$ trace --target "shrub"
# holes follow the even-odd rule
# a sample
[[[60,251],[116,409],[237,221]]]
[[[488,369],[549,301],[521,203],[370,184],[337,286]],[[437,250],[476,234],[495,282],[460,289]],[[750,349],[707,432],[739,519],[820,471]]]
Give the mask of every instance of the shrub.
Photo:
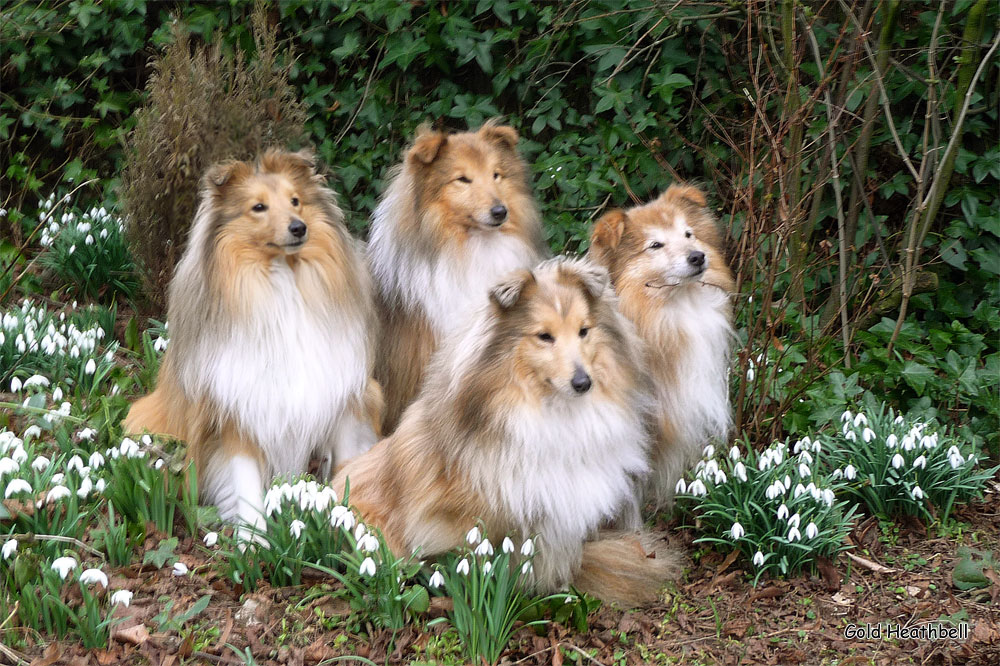
[[[289,53],[278,53],[274,28],[268,25],[263,3],[257,3],[252,18],[256,56],[248,61],[242,50],[228,51],[217,37],[210,46],[192,47],[188,36],[177,22],[172,30],[173,40],[155,62],[147,86],[149,101],[136,115],[136,127],[129,137],[120,191],[130,246],[144,270],[153,301],[164,304],[164,288],[183,249],[186,233],[195,211],[199,180],[207,166],[224,159],[250,159],[269,145],[296,146],[304,142],[304,113],[287,79],[292,60]]]
[[[754,568],[754,585],[766,573],[794,574],[803,569],[814,565],[817,558],[834,556],[848,547],[843,541],[850,530],[855,510],[836,496],[840,485],[832,474],[824,473],[819,462],[823,455],[822,444],[805,437],[790,448],[786,442],[776,442],[759,454],[750,448],[745,452],[737,445],[725,453],[706,446],[704,458],[695,466],[691,481],[680,480],[676,487],[678,507],[688,516],[696,519],[696,526],[703,535],[694,542],[715,545],[724,550],[737,549]]]
[[[946,522],[955,503],[968,501],[980,496],[986,483],[1000,467],[985,469],[978,466],[982,457],[977,447],[956,437],[947,429],[940,430],[933,424],[906,418],[883,405],[874,411],[853,413],[849,410],[842,413],[840,434],[822,437],[825,455],[822,459],[823,468],[834,477],[843,480],[839,493],[844,497],[859,502],[868,512],[887,520],[903,515],[917,515],[929,522],[935,519]]]

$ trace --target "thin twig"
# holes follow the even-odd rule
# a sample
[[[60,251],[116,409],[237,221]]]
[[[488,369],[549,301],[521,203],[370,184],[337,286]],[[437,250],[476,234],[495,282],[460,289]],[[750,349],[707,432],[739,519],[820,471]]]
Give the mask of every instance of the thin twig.
[[[27,542],[44,541],[51,541],[71,544],[92,554],[99,557],[104,560],[105,556],[101,551],[75,538],[59,535],[34,534],[30,533],[24,533],[20,534],[12,534],[7,537]]]

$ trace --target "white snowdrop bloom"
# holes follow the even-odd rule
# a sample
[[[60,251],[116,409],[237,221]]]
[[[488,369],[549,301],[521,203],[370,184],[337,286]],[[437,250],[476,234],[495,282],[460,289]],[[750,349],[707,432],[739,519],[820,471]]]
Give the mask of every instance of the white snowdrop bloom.
[[[726,483],[728,479],[725,473],[721,469],[717,469],[715,472],[713,481],[715,485],[722,485]]]
[[[172,572],[174,576],[183,576],[188,574],[189,570],[187,566],[183,563],[178,561],[174,563]]]
[[[107,229],[105,229],[107,228],[103,229],[99,232],[99,236],[101,239],[105,239],[108,237],[109,233]]]
[[[161,352],[165,350],[168,343],[166,339],[162,337],[158,337],[154,342],[153,346],[156,352]]]
[[[737,446],[733,446],[730,450],[729,455],[730,459],[734,460],[738,460],[741,456],[739,448]]]
[[[203,542],[205,546],[210,548],[215,546],[218,541],[218,533],[213,531],[214,532],[208,532],[203,538]]]
[[[46,495],[46,503],[52,503],[70,496],[71,492],[68,487],[61,485],[56,485],[49,490]]]
[[[513,542],[509,537],[505,537],[502,542],[502,551],[505,553],[513,553],[515,549],[515,546]]]
[[[18,542],[17,539],[9,539],[3,544],[1,553],[4,560],[10,559],[16,551],[18,546]]]
[[[916,448],[917,444],[917,440],[913,435],[908,434],[903,437],[902,442],[902,448],[906,451],[911,451]]]
[[[781,465],[784,459],[784,454],[783,449],[784,448],[780,447],[775,450],[773,456],[772,455],[774,465]]]
[[[838,480],[842,478],[843,476],[843,470],[840,468],[838,468],[833,471],[831,478],[834,480]]]
[[[75,251],[76,250],[76,246],[74,243],[69,249],[67,253],[68,255],[72,255]]]
[[[779,496],[783,494],[783,487],[780,482],[776,482],[769,485],[765,492],[767,499],[772,500]]]
[[[37,387],[47,387],[50,385],[50,381],[45,377],[39,374],[35,374],[23,381],[23,388],[25,389]]]
[[[51,484],[60,484],[64,482],[65,478],[65,473],[55,473],[50,479]]]
[[[12,377],[10,384],[10,391],[13,393],[17,393],[21,391],[22,387],[22,381],[17,377]],[[26,349],[19,349],[19,351],[23,353]]]
[[[746,374],[747,380],[749,382],[753,382],[755,378],[755,371],[753,367],[749,367]]]
[[[930,450],[937,447],[937,433],[933,433],[933,436],[923,436],[920,441],[921,445],[926,449]]]
[[[445,581],[443,574],[439,570],[435,570],[430,577],[428,583],[430,588],[437,589],[444,585]]]
[[[849,410],[842,412],[841,419],[841,421],[846,423],[847,422],[852,420],[853,416],[852,412]]]
[[[79,358],[81,353],[78,345],[74,344],[70,350],[70,358]]]
[[[106,485],[105,479],[99,478],[95,485],[95,490],[99,493],[103,493],[105,489]]]
[[[533,570],[533,564],[529,561],[527,561],[522,564],[521,569],[521,575],[527,575],[531,574]]]
[[[494,552],[494,549],[488,538],[485,539],[475,548],[474,553],[480,556],[492,556]]]
[[[468,575],[470,568],[470,563],[467,558],[463,558],[456,566],[456,572],[461,575]]]
[[[844,477],[848,480],[854,480],[856,477],[856,468],[852,464],[848,464],[844,469]]]
[[[80,470],[84,467],[82,459],[79,455],[73,455],[67,463],[66,467],[67,471]]]
[[[795,488],[793,492],[793,498],[796,498],[806,492],[806,489],[804,485],[800,483],[798,483]]]
[[[680,478],[675,486],[675,494],[684,494],[687,490],[687,486],[683,478]]]
[[[107,588],[108,584],[108,579],[106,574],[98,568],[89,568],[81,572],[79,580],[81,584],[90,585],[100,584],[102,588]]]
[[[708,493],[705,484],[699,479],[695,479],[689,486],[688,490],[689,494],[696,496],[704,496]]]
[[[783,480],[783,483],[785,490],[789,490],[791,487],[791,478],[790,476],[786,474]]]
[[[334,527],[340,527],[348,531],[351,530],[355,523],[355,515],[345,506],[343,513],[339,515],[336,514],[337,508],[336,506],[331,512],[331,520]]]
[[[358,543],[358,549],[364,552],[376,552],[379,548],[379,539],[370,533],[368,533],[362,537],[362,538]]]
[[[77,435],[80,440],[91,441],[97,433],[95,429],[87,427],[80,431]]]
[[[295,539],[299,539],[301,535],[302,531],[305,527],[305,522],[296,519],[291,522],[289,529],[290,529],[290,533]]]
[[[914,486],[911,492],[911,496],[916,500],[920,500],[924,498],[925,494],[919,486]]]
[[[96,370],[96,364],[93,358],[92,358],[87,361],[84,370],[85,374],[90,375],[94,374]]]
[[[103,466],[105,462],[105,458],[99,452],[95,451],[89,456],[88,463],[91,468],[95,470]]]
[[[45,470],[50,464],[50,460],[44,456],[38,456],[32,461],[31,466],[33,469],[40,472]]]
[[[780,520],[786,520],[789,515],[789,511],[786,504],[782,503],[777,511],[777,518]]]
[[[854,442],[857,438],[855,433],[852,429],[851,431],[847,431],[844,436],[846,440]]]
[[[120,604],[125,607],[129,606],[133,597],[133,593],[128,590],[119,590],[110,595],[110,603],[112,606]]]
[[[718,462],[713,459],[708,462],[703,469],[701,474],[698,474],[700,478],[704,479],[715,476],[719,470]]]
[[[810,465],[813,464],[814,460],[811,454],[807,451],[803,451],[799,456],[800,461]]]
[[[891,460],[891,464],[893,468],[898,469],[902,467],[905,463],[905,459],[898,453],[893,456]]]
[[[799,527],[801,518],[799,513],[794,513],[787,521],[790,526]]]
[[[835,500],[835,494],[832,489],[827,488],[822,491],[822,498],[824,503],[828,506],[832,506]]]
[[[893,433],[888,435],[885,441],[886,447],[891,449],[897,447],[898,443],[898,437]]]
[[[800,452],[803,448],[803,444],[802,440],[798,440],[795,444],[793,448],[793,453],[796,454],[800,453]]]
[[[969,455],[968,453],[967,461],[972,462],[977,461],[978,459],[975,455],[974,453],[970,453]]]
[[[762,567],[765,561],[765,558],[762,552],[759,549],[755,554],[753,558],[753,564],[758,567]]]
[[[76,568],[77,564],[77,560],[75,558],[66,556],[55,559],[51,565],[52,570],[57,571],[59,574],[61,579],[65,580],[70,571]]]
[[[473,545],[477,544],[481,539],[481,535],[480,531],[478,527],[472,527],[467,533],[465,538],[468,544]]]
[[[854,417],[853,422],[854,426],[867,425],[868,423],[868,418],[862,413],[860,412]]]
[[[810,522],[806,527],[805,534],[808,539],[814,539],[818,534],[818,528],[814,522]]]
[[[798,473],[800,478],[806,478],[811,476],[811,471],[808,465],[804,463],[800,463],[798,469]]]
[[[27,481],[20,479],[12,479],[7,486],[4,495],[5,499],[9,499],[12,495],[23,493],[32,493],[32,486]]]
[[[819,488],[811,483],[807,486],[807,490],[815,501],[818,502],[822,501],[822,493]]]
[[[863,430],[862,436],[863,440],[867,443],[872,441],[876,436],[874,432],[871,428],[867,427]]]
[[[904,419],[902,414],[896,416],[893,422],[898,425],[903,423]]]
[[[529,538],[524,541],[520,549],[520,553],[525,557],[531,557],[534,553],[535,550],[533,541]]]
[[[88,234],[85,239],[85,241],[84,241],[86,245],[93,245],[95,241],[95,240],[92,234]]]
[[[734,468],[734,473],[737,478],[741,481],[746,482],[748,478],[745,466],[742,462],[737,462]]]
[[[715,447],[710,444],[704,447],[703,452],[703,458],[712,458],[715,454]]]
[[[119,448],[121,455],[130,458],[140,457],[139,454],[140,450],[138,444],[130,438],[127,437],[123,439]]]
[[[952,468],[956,469],[960,467],[965,463],[965,459],[960,455],[953,455],[949,456],[949,462]]]
[[[59,401],[63,399],[63,392],[62,388],[57,386],[52,393],[52,399],[55,403],[55,401]]]
[[[163,459],[162,458],[156,460],[153,466],[155,470],[159,470],[163,467],[165,463]]]
[[[770,465],[770,455],[769,457],[766,452],[758,460],[758,464],[757,464],[759,471],[766,471]]]
[[[919,468],[923,469],[926,468],[926,459],[924,455],[921,455],[913,461],[912,468]]]
[[[735,540],[741,539],[740,538],[745,535],[745,530],[741,524],[737,521],[738,522],[734,522],[730,530],[730,536]]]
[[[787,540],[791,542],[795,542],[796,541],[801,540],[801,534],[797,527],[791,527],[788,532],[787,536]]]
[[[354,533],[355,542],[359,541],[367,532],[367,529],[364,523],[359,522],[356,527]]]

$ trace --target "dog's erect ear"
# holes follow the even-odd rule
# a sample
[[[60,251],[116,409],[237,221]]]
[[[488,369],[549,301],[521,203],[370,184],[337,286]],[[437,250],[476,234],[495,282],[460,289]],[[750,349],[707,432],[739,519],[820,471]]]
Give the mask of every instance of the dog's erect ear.
[[[690,185],[678,185],[670,185],[664,193],[659,197],[665,201],[682,205],[689,205],[701,208],[707,206],[707,201],[704,193],[697,187]]]
[[[205,173],[202,179],[202,185],[203,189],[213,191],[218,191],[235,182],[237,182],[249,176],[253,171],[253,167],[248,163],[235,160],[228,160],[216,164],[210,167]]]
[[[510,126],[500,124],[499,119],[492,119],[488,121],[479,129],[478,133],[487,140],[497,142],[509,149],[513,151],[519,140],[519,136],[516,130]]]
[[[591,244],[588,256],[595,261],[607,267],[611,256],[621,241],[624,232],[627,219],[627,213],[620,209],[614,209],[598,219],[591,234]]]
[[[416,163],[426,165],[430,164],[436,159],[442,148],[446,143],[448,138],[446,134],[432,130],[429,125],[420,125],[417,131],[417,135],[414,143],[407,153],[407,160],[412,163]]]
[[[527,286],[535,281],[534,275],[529,270],[521,270],[509,276],[502,282],[493,287],[490,291],[490,300],[503,310],[507,310],[513,307],[519,301]]]
[[[593,299],[599,299],[610,284],[610,277],[606,268],[591,261],[584,260],[573,264],[571,270],[579,279],[583,287]]]

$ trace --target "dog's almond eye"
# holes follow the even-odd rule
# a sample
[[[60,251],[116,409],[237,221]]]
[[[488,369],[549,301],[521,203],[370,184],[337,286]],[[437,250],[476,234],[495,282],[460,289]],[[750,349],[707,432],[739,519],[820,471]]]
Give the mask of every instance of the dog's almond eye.
[[[498,180],[501,178],[501,174],[498,172],[496,172],[493,174],[494,180]]]
[[[291,205],[294,207],[298,207],[300,203],[300,201],[297,197],[293,197],[291,200]]]
[[[261,203],[256,203],[251,209],[255,212],[262,212],[267,210],[267,206],[265,204]]]
[[[467,184],[473,182],[469,178],[463,175],[464,176],[459,176],[456,180],[459,182]]]
[[[694,237],[693,236],[693,234],[691,230],[687,230],[685,233],[685,237],[688,238]]]
[[[580,338],[584,338],[587,336],[589,331],[589,327],[584,327],[579,330],[579,334]]]
[[[543,342],[550,343],[554,342],[554,337],[550,334],[546,332],[541,333],[537,334],[537,338]]]
[[[649,249],[658,249],[663,247],[663,243],[658,241],[654,241],[648,245]]]

